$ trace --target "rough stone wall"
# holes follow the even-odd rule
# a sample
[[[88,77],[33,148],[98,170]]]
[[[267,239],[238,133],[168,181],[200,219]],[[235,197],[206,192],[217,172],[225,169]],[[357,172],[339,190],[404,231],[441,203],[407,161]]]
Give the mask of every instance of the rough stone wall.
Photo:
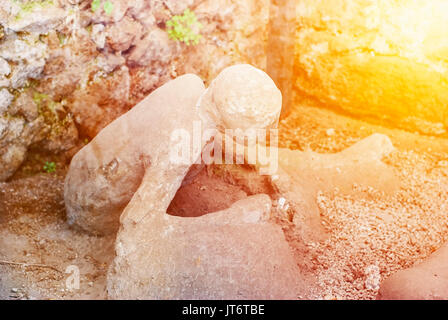
[[[311,98],[325,106],[343,110],[357,116],[379,119],[397,126],[419,131],[428,134],[444,134],[448,121],[447,115],[448,95],[448,30],[447,26],[448,2],[443,0],[312,0],[297,0],[297,24],[295,66],[296,81],[295,85],[303,97]]]
[[[293,108],[295,100],[294,81],[294,72],[296,24],[296,0],[271,0],[270,9],[269,31],[267,55],[267,71],[282,92],[283,103],[282,106],[282,117],[286,117]]]
[[[101,8],[93,13],[90,0],[5,0],[0,2],[0,181],[9,178],[23,161],[30,146],[38,146],[50,152],[62,152],[72,149],[84,139],[94,137],[102,128],[135,105],[156,88],[179,75],[190,72],[198,74],[207,82],[217,75],[223,68],[236,63],[250,63],[262,69],[266,68],[266,47],[269,12],[269,1],[205,0],[113,0],[113,11],[108,14]],[[202,39],[198,45],[191,46],[169,39],[166,29],[166,22],[174,15],[183,13],[186,8],[190,8],[204,27],[201,31]]]

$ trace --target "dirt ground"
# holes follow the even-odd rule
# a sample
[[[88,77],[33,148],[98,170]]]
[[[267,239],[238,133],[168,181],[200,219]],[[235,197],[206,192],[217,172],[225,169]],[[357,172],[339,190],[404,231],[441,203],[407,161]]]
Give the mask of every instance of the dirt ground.
[[[408,267],[426,257],[439,248],[448,238],[448,140],[407,132],[357,120],[323,109],[301,106],[280,124],[280,146],[303,150],[311,150],[324,153],[337,152],[376,132],[388,135],[398,150],[384,160],[394,168],[401,181],[400,191],[391,197],[374,190],[365,190],[365,197],[354,197],[336,193],[318,195],[318,201],[324,226],[329,234],[328,238],[318,243],[298,243],[300,239],[293,239],[287,225],[283,225],[286,237],[296,254],[298,264],[304,272],[318,280],[316,286],[308,296],[298,297],[306,299],[375,299],[380,281],[395,271]],[[105,276],[108,265],[113,257],[114,237],[95,237],[67,227],[63,199],[63,184],[68,161],[62,158],[53,158],[34,152],[10,182],[0,183],[0,299],[105,299]],[[246,188],[215,177],[211,179],[206,170],[197,172],[192,181],[182,187],[169,209],[171,214],[184,215],[199,215],[225,208],[229,204],[249,194]],[[80,269],[80,290],[69,290],[65,284],[71,273],[64,273],[70,265]],[[56,161],[56,173],[44,173],[42,168],[45,161]]]

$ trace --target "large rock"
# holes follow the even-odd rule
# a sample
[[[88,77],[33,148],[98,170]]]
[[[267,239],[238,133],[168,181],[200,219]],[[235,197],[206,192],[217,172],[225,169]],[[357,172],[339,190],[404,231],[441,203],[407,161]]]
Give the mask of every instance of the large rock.
[[[193,128],[193,122],[200,119],[196,110],[196,102],[205,89],[202,80],[193,75],[185,75],[170,82],[158,89],[130,111],[109,125],[90,143],[81,150],[73,159],[66,179],[65,192],[65,198],[69,222],[94,233],[109,233],[117,231],[119,224],[119,217],[131,198],[138,188],[144,175],[151,171],[156,176],[167,172],[177,174],[170,163],[169,142],[174,131],[183,129],[191,132]],[[187,171],[189,167],[184,165],[180,165],[183,170]]]
[[[139,215],[138,224],[128,224],[130,217],[137,213],[134,209],[122,221],[124,225],[119,234],[116,245],[117,256],[108,275],[108,296],[113,299],[295,299],[304,289],[305,282],[295,263],[291,252],[280,227],[267,222],[271,206],[270,198],[264,194],[236,202],[230,209],[196,218],[189,218],[169,216],[158,210],[149,202],[153,197],[145,197],[144,202],[149,209],[139,213],[145,213],[144,217]],[[151,193],[149,188],[153,183],[145,188],[147,194]]]
[[[33,142],[33,137],[38,133],[36,132],[41,126],[39,121],[32,122],[28,124],[23,119],[17,118],[9,120],[4,118],[0,118],[0,181],[3,181],[11,177],[24,160],[25,158],[28,146]]]
[[[34,141],[34,137],[42,126],[41,122],[37,121],[27,124],[24,119],[19,118],[11,119],[0,118],[0,181],[4,181],[11,177],[20,166],[25,159],[28,146]]]
[[[131,107],[129,99],[130,97],[131,77],[127,66],[123,66],[119,69],[115,69],[105,80],[90,83],[89,87],[83,90],[76,90],[72,96],[73,101],[70,106],[70,109],[73,113],[76,121],[81,132],[89,137],[94,137],[109,124],[127,111]],[[103,59],[97,58],[99,62]]]
[[[51,30],[56,28],[63,23],[68,14],[68,12],[59,7],[51,0],[43,0],[41,1],[28,1],[28,3],[19,4],[18,2],[11,2],[14,4],[11,9],[8,24],[8,28],[16,32],[28,32],[44,34],[49,32]]]
[[[0,90],[0,114],[2,118],[0,125],[0,181],[10,178],[26,158],[28,148],[37,142],[41,143],[40,147],[53,152],[65,151],[73,147],[74,141],[78,138],[76,129],[70,115],[64,109],[61,103],[46,98],[42,99],[46,95],[32,89],[30,79],[34,81],[42,77],[48,53],[48,46],[39,39],[39,30],[34,31],[26,29],[17,31],[28,31],[17,34],[12,31],[13,26],[9,24],[8,17],[12,19],[14,23],[23,23],[17,19],[12,18],[11,14],[7,14],[3,22],[6,30],[2,35],[3,39],[0,48],[0,87],[5,87]],[[0,5],[0,20],[5,8],[9,10],[17,9],[16,4],[11,2],[9,7],[3,1]],[[41,19],[42,24],[46,23],[45,19]],[[41,103],[36,103],[38,99]]]
[[[118,51],[124,51],[128,49],[140,39],[143,29],[141,25],[136,21],[128,17],[126,17],[118,23],[111,25],[106,29],[107,39],[108,44],[113,50]]]
[[[12,35],[5,40],[0,48],[0,57],[9,62],[13,67],[9,77],[11,88],[18,89],[26,85],[29,78],[35,79],[39,78],[44,68],[47,51],[47,47],[44,43],[40,42],[36,35],[29,35],[22,39]]]
[[[433,254],[423,262],[409,269],[397,272],[383,282],[379,292],[378,299],[387,300],[448,300],[448,245],[445,245]]]
[[[11,68],[9,64],[5,59],[1,58],[0,59],[0,86],[3,87],[8,87],[10,83],[10,82],[8,78],[11,72]]]
[[[167,33],[160,29],[156,28],[142,39],[137,41],[134,48],[130,52],[128,59],[129,64],[133,66],[145,66],[151,64],[155,64],[164,65],[168,63],[176,51],[176,46],[174,42],[170,40]]]
[[[0,115],[3,115],[8,108],[12,101],[13,101],[14,97],[7,89],[0,89]]]
[[[300,0],[297,4],[298,26],[297,26],[295,63],[296,85],[302,96],[311,97],[322,105],[344,110],[358,116],[374,118],[387,121],[392,124],[431,134],[444,134],[447,124],[447,114],[445,106],[448,102],[448,61],[445,56],[448,49],[448,29],[440,27],[446,23],[448,6],[445,0],[427,1],[423,0],[387,1],[342,0],[320,0],[316,1]]]

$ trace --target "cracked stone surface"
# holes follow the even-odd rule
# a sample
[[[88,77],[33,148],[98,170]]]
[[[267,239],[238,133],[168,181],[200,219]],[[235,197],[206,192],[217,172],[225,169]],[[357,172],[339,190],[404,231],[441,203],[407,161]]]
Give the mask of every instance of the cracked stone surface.
[[[14,97],[7,89],[1,89],[0,92],[0,115],[3,115],[11,103],[13,101]]]
[[[44,5],[42,6],[36,5],[36,9],[28,12],[23,13],[23,9],[19,16],[12,14],[10,16],[8,27],[15,32],[33,32],[43,34],[47,33],[51,30],[57,28],[66,18],[69,12],[53,5]]]

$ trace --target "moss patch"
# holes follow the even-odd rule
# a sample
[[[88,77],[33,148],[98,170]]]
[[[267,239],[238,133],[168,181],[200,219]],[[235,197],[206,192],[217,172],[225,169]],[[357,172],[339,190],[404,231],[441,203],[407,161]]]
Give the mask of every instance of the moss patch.
[[[53,6],[54,6],[54,1],[52,0],[39,0],[35,1],[19,2],[18,0],[14,0],[14,1],[20,8],[20,12],[16,15],[16,20],[20,20],[25,16],[33,12],[37,9],[46,8]]]

